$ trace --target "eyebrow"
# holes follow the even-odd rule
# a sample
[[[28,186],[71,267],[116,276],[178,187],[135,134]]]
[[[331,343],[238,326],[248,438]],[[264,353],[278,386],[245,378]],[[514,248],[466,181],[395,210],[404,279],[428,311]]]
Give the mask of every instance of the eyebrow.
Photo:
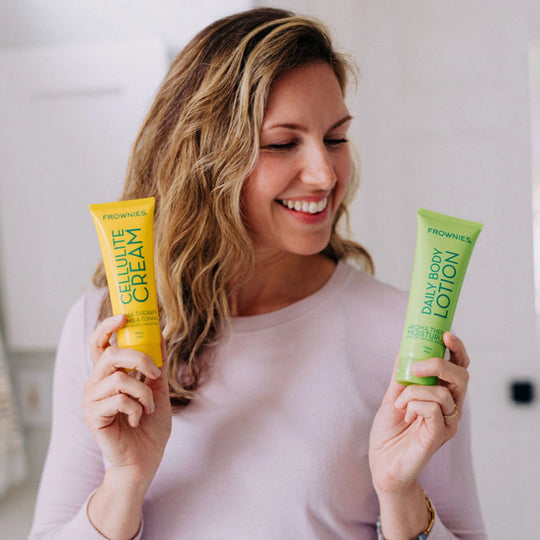
[[[273,124],[267,127],[262,126],[264,129],[269,130],[277,128],[284,128],[294,130],[303,131],[307,131],[306,128],[300,125],[291,123],[276,123],[278,124]],[[354,118],[350,115],[347,115],[333,124],[328,131],[332,131],[332,130],[337,128]]]

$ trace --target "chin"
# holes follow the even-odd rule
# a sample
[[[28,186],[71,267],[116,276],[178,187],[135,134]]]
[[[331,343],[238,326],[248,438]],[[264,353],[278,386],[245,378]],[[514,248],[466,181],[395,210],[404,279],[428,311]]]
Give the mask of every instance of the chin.
[[[324,241],[312,242],[306,242],[305,244],[293,246],[288,250],[293,253],[304,256],[310,256],[319,254],[326,249],[329,243],[330,238],[328,236]]]

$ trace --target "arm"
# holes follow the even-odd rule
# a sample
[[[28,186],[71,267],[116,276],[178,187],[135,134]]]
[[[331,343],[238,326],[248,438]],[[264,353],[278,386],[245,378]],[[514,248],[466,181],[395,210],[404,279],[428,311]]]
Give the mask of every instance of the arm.
[[[88,521],[86,515],[86,503],[91,493],[97,488],[104,473],[104,465],[101,453],[95,440],[83,421],[81,407],[84,383],[92,368],[87,352],[86,320],[87,304],[87,296],[77,302],[68,315],[63,328],[56,355],[54,374],[52,428],[48,453],[42,476],[37,498],[33,524],[30,539],[47,538],[99,538]]]
[[[420,490],[420,485],[429,496],[435,508],[436,518],[428,540],[487,540],[488,536],[485,530],[475,482],[471,451],[470,410],[466,401],[457,435],[436,452],[419,476],[416,487],[419,491],[401,501],[390,499],[386,506],[384,499],[380,504],[387,514],[394,516],[400,526],[414,519],[415,512],[411,510],[411,501],[415,503],[418,522],[427,518],[424,492]],[[425,530],[425,525],[421,526],[415,525],[418,530]],[[410,524],[414,528],[414,521]]]
[[[169,400],[167,378],[146,354],[127,348],[120,348],[110,344],[111,336],[127,323],[125,314],[103,320],[96,328],[89,339],[90,352],[95,366],[85,384],[82,408],[85,421],[97,442],[105,459],[109,464],[102,483],[88,504],[88,516],[94,527],[107,537],[129,540],[135,536],[141,525],[144,498],[158,468],[171,430],[171,408]],[[145,378],[144,382],[127,373],[141,373]],[[163,369],[167,367],[165,350],[162,342]]]
[[[471,422],[469,406],[466,400],[457,435],[445,444],[432,458],[419,477],[419,482],[429,495],[432,500],[438,515],[436,526],[430,538],[458,538],[462,540],[487,540],[488,537],[483,524],[482,513],[478,497],[474,473],[471,446]]]
[[[125,316],[113,317],[101,322],[93,332],[89,341],[91,358],[85,371],[80,368],[80,358],[87,357],[86,336],[85,328],[92,328],[81,319],[81,306],[69,316],[64,329],[56,364],[53,431],[50,450],[39,496],[32,538],[97,538],[110,537],[127,539],[140,536],[143,499],[161,460],[162,453],[169,436],[171,415],[166,376],[162,377],[150,358],[136,351],[111,346],[109,341],[113,333],[127,323]],[[127,375],[124,369],[136,369],[148,378],[145,383]],[[108,464],[106,471],[103,465],[103,457]]]
[[[415,538],[426,529],[428,522],[428,508],[421,488],[425,489],[435,504],[437,519],[428,538],[440,540],[459,538],[470,540],[485,539],[475,489],[467,493],[467,489],[474,486],[470,453],[469,419],[467,414],[462,426],[464,431],[458,435],[458,424],[462,419],[468,376],[469,359],[461,340],[445,333],[445,342],[450,352],[450,361],[432,358],[414,366],[415,374],[422,376],[435,375],[439,377],[440,385],[428,387],[414,385],[403,387],[392,379],[374,422],[370,439],[370,464],[374,485],[379,501],[383,532],[387,540],[394,540]],[[470,475],[463,485],[458,482],[460,472]],[[448,520],[449,529],[444,525],[441,516]]]

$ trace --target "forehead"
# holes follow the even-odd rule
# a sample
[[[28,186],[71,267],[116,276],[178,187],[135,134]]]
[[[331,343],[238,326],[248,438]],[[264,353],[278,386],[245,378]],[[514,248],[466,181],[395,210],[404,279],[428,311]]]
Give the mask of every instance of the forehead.
[[[341,117],[347,115],[348,111],[345,103],[343,93],[335,73],[329,64],[322,62],[316,62],[294,68],[281,75],[272,85],[263,121],[263,129],[268,128],[270,124],[278,120],[294,121],[305,117],[318,116],[323,121],[335,121],[337,116]]]

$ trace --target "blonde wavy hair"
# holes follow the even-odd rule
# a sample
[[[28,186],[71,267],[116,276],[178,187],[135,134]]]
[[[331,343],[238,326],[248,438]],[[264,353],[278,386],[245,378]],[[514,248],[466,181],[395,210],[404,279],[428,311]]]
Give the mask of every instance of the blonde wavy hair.
[[[343,92],[354,67],[345,57],[334,50],[328,31],[320,22],[279,9],[258,8],[218,20],[201,31],[176,57],[144,121],[133,147],[121,200],[155,196],[155,261],[161,325],[168,353],[170,399],[175,407],[190,403],[209,370],[211,351],[230,315],[228,300],[233,289],[242,285],[252,272],[254,260],[253,248],[242,217],[242,188],[257,162],[259,151],[259,133],[272,83],[282,74],[296,66],[316,61],[327,62],[333,69]],[[346,211],[345,201],[337,211],[330,240],[322,254],[335,261],[352,255],[360,260],[368,272],[374,272],[371,258],[363,247],[340,236],[336,226]],[[107,285],[104,270],[100,263],[93,280],[96,286]],[[108,296],[102,307],[100,319],[111,313]]]

